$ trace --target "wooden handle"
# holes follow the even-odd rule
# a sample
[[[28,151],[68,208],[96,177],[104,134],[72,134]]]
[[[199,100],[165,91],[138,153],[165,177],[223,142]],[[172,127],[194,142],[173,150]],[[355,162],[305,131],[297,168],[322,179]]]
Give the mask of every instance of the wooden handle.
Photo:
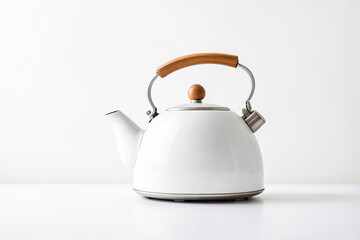
[[[157,73],[163,78],[173,72],[186,67],[194,65],[203,64],[219,64],[228,66],[232,67],[236,67],[238,62],[238,57],[233,55],[224,54],[216,53],[199,53],[197,54],[192,54],[183,56],[172,60],[164,64],[157,69]]]

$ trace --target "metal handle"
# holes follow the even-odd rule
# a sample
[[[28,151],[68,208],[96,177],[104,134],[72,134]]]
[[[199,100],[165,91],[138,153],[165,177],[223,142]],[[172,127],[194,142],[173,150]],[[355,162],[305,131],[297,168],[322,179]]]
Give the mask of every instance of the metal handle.
[[[245,103],[246,107],[247,108],[243,110],[244,116],[245,114],[245,112],[250,113],[254,112],[252,110],[252,108],[250,102],[254,94],[255,88],[255,79],[251,71],[245,66],[239,63],[238,62],[236,66],[244,70],[249,76],[251,80],[252,84],[252,88],[250,94]],[[158,115],[157,109],[152,100],[151,91],[153,85],[155,81],[160,75],[157,73],[153,79],[151,81],[148,87],[148,91],[147,93],[149,102],[152,108],[152,111],[150,110],[147,111],[146,114],[149,115],[150,121]]]

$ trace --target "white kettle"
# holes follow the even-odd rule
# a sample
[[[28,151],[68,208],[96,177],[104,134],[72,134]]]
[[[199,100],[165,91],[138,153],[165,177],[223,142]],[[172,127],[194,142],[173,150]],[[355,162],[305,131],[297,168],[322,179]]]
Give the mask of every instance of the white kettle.
[[[201,53],[188,55],[172,60],[161,66],[157,69],[157,73],[150,83],[148,90],[148,98],[153,110],[146,113],[150,116],[150,121],[145,131],[119,110],[105,114],[112,122],[117,138],[119,154],[124,163],[134,171],[133,188],[137,193],[150,198],[177,200],[208,200],[231,199],[243,199],[259,194],[264,190],[263,179],[263,164],[260,149],[254,134],[265,122],[262,116],[251,108],[250,101],[253,95],[255,87],[254,77],[248,68],[238,62],[238,56],[216,53]],[[191,86],[188,92],[190,103],[170,108],[163,113],[159,114],[152,100],[151,91],[153,83],[159,76],[163,78],[175,71],[188,66],[207,63],[227,65],[234,68],[239,67],[248,73],[252,81],[252,90],[243,110],[243,116],[239,116],[226,107],[201,102],[205,96],[205,91],[203,87],[196,84]]]

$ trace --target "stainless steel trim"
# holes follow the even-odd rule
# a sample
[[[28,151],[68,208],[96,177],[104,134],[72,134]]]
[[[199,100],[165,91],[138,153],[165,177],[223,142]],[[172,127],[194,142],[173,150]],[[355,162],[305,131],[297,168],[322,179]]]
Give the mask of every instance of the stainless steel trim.
[[[230,109],[226,107],[175,107],[167,109],[167,111],[185,111],[200,110],[204,110],[221,111],[230,111]]]
[[[252,98],[254,94],[255,88],[255,79],[250,69],[243,65],[239,63],[237,63],[237,67],[238,67],[244,70],[249,76],[251,80],[252,84],[252,88],[249,96],[245,103],[247,111],[251,113],[252,111],[250,103],[250,101]],[[152,100],[151,91],[153,85],[155,81],[159,76],[159,75],[157,72],[155,76],[151,81],[150,84],[149,84],[147,93],[149,102],[152,108],[152,111],[150,110],[147,111],[146,114],[149,115],[150,121],[158,115],[157,109]]]
[[[151,192],[134,189],[134,191],[143,196],[150,198],[163,199],[167,200],[182,201],[199,201],[220,200],[234,200],[243,199],[247,198],[252,197],[261,193],[264,191],[264,188],[259,190],[246,192],[234,193],[204,194],[196,194],[174,193],[169,193]]]

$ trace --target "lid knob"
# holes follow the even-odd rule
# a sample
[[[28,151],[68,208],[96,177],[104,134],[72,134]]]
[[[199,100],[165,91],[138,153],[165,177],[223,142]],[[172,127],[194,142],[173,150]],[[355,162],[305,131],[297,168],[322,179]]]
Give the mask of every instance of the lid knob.
[[[206,94],[205,90],[201,85],[197,84],[193,84],[188,90],[188,97],[189,97],[191,101],[197,102],[201,102],[202,98],[203,100]]]

